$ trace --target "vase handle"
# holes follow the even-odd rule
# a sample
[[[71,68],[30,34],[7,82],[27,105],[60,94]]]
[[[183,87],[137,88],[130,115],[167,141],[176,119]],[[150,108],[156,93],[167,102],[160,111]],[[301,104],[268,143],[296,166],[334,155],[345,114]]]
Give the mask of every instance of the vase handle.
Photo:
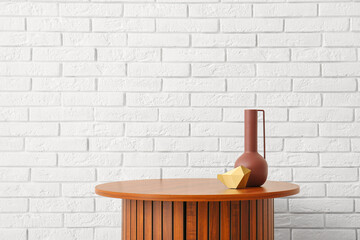
[[[263,110],[257,110],[263,113],[263,150],[264,150],[263,155],[264,159],[266,159],[266,155],[265,144],[266,146],[265,142],[266,144],[265,139],[265,111]]]

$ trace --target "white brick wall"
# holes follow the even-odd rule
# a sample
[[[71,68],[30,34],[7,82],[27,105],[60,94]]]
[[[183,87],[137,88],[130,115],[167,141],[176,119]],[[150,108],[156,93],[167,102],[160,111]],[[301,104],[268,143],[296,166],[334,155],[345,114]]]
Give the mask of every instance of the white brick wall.
[[[94,186],[103,182],[121,180],[178,177],[212,177],[231,168],[239,154],[243,151],[243,110],[247,108],[265,108],[267,117],[267,159],[269,166],[269,179],[294,182],[301,186],[301,193],[296,196],[275,200],[276,240],[360,240],[360,2],[348,0],[327,1],[323,0],[147,0],[117,1],[9,0],[0,2],[0,240],[108,240],[121,239],[121,200],[98,197],[94,193]]]

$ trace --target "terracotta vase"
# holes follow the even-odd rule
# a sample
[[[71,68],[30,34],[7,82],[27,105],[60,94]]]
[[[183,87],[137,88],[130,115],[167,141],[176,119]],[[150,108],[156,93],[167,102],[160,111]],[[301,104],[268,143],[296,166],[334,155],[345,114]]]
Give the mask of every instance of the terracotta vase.
[[[268,166],[265,157],[266,152],[265,149],[265,114],[264,110],[248,109],[245,112],[245,142],[244,153],[236,160],[235,164],[235,168],[241,165],[251,170],[250,176],[246,187],[256,187],[260,186],[265,183],[268,173]],[[258,117],[257,116],[259,111],[263,112],[263,126],[264,148],[264,158],[259,154],[257,150],[257,121]]]

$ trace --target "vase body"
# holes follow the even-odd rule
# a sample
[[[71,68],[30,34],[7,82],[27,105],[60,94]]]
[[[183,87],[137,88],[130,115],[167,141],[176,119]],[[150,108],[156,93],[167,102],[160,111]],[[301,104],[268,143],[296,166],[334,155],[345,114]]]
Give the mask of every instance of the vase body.
[[[235,164],[235,168],[241,165],[251,170],[250,176],[246,187],[258,187],[265,183],[268,173],[268,167],[267,163],[265,159],[265,134],[264,134],[264,157],[258,153],[257,144],[258,135],[257,132],[257,127],[258,111],[265,112],[262,110],[246,109],[245,112],[245,125],[244,123],[245,131],[245,136],[244,153],[236,160]],[[262,121],[265,121],[265,114]],[[264,122],[263,127],[265,127]],[[264,133],[265,133],[265,128],[264,129]]]

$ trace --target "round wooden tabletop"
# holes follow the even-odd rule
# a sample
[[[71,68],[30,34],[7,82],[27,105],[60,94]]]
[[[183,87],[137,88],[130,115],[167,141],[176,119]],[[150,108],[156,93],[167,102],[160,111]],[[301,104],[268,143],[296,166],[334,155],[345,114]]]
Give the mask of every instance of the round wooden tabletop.
[[[99,185],[95,187],[95,192],[99,195],[107,197],[137,200],[168,201],[221,201],[244,200],[248,200],[274,198],[289,196],[299,193],[299,186],[291,183],[274,181],[268,181],[260,187],[251,187],[243,189],[229,189],[217,179],[153,179],[151,180],[140,180],[113,182]]]

